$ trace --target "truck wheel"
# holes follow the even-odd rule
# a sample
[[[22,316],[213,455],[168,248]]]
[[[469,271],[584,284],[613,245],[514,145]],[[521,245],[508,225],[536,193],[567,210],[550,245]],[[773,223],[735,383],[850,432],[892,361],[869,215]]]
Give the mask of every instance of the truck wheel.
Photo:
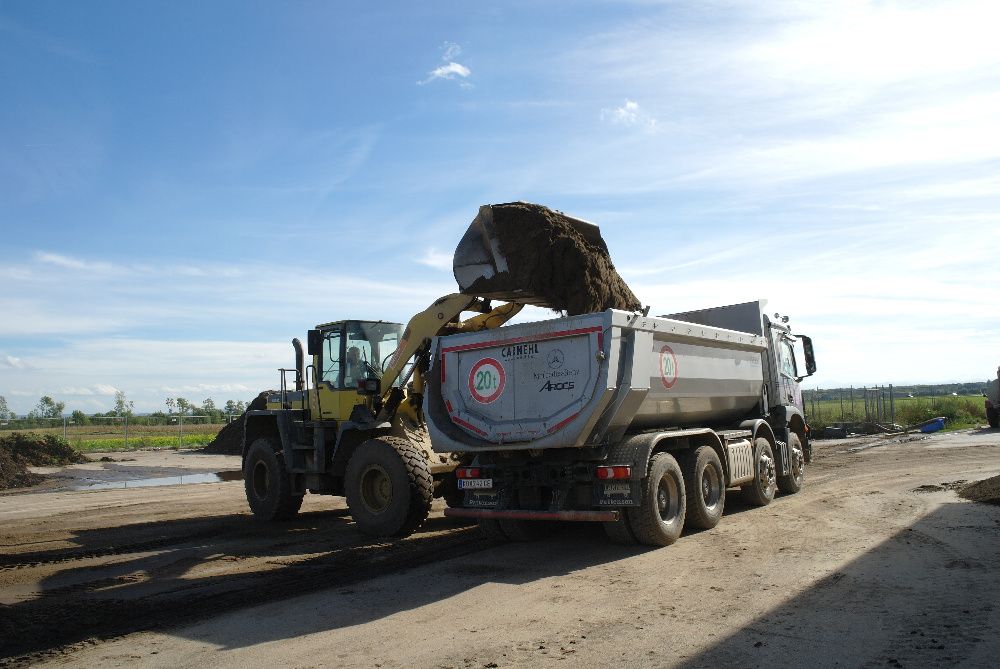
[[[707,445],[703,445],[690,454],[685,460],[683,469],[687,506],[685,526],[701,529],[710,529],[716,526],[722,517],[725,501],[725,478],[719,457],[714,449]]]
[[[804,478],[804,456],[801,445],[800,439],[796,433],[790,432],[788,438],[788,449],[790,456],[790,473],[787,475],[780,475],[777,479],[777,488],[784,494],[792,494],[796,493],[801,489]]]
[[[265,437],[259,437],[251,444],[244,459],[243,472],[247,500],[255,518],[265,521],[287,520],[295,516],[301,507],[304,496],[293,494],[290,476],[286,469],[283,457],[280,452],[276,452],[270,439]]]
[[[990,428],[997,429],[1000,425],[1000,411],[995,407],[986,409],[987,420]]]
[[[766,438],[757,438],[754,445],[754,456],[755,476],[753,481],[741,487],[741,491],[744,498],[748,503],[758,506],[764,506],[770,503],[774,498],[776,487],[775,462],[772,447]]]
[[[649,472],[643,483],[640,506],[628,508],[627,512],[632,531],[639,542],[647,545],[666,546],[675,542],[680,535],[683,528],[686,509],[686,500],[683,475],[675,458],[668,453],[658,453],[651,458]]]
[[[345,474],[346,497],[351,514],[361,531],[372,536],[408,536],[424,523],[430,511],[433,495],[433,479],[425,456],[421,451],[404,439],[386,436],[367,440],[358,446],[348,462]]]

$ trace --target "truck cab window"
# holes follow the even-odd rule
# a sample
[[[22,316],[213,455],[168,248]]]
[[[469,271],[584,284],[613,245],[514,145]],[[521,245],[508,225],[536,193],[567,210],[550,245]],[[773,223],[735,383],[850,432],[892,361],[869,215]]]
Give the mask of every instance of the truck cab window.
[[[779,349],[779,354],[781,370],[782,374],[790,378],[794,378],[796,374],[795,360],[794,351],[791,344],[788,340],[782,339]]]

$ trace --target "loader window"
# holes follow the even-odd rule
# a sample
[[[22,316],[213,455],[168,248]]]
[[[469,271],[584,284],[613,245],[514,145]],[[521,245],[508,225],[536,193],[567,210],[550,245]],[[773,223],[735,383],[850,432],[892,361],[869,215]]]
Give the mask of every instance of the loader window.
[[[322,352],[322,380],[336,388],[342,387],[341,373],[342,369],[341,361],[342,339],[341,330],[337,330],[326,332],[324,340]]]
[[[402,331],[402,325],[394,323],[353,321],[348,323],[346,336],[347,357],[345,361],[345,381],[349,387],[356,387],[357,380],[367,378],[381,378],[386,362],[393,354],[398,347]]]

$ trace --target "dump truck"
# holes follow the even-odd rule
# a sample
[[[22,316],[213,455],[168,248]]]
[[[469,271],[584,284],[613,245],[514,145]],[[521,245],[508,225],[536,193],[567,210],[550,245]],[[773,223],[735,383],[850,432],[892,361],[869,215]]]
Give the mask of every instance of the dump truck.
[[[751,505],[767,505],[779,490],[790,494],[799,491],[812,453],[799,383],[817,370],[811,338],[793,334],[786,317],[767,315],[765,300],[656,317],[617,309],[509,326],[496,330],[434,337],[423,409],[434,451],[466,454],[455,474],[464,498],[444,513],[449,516],[477,519],[489,536],[520,541],[536,535],[544,520],[601,522],[611,540],[665,546],[676,540],[684,527],[711,528],[721,520],[728,490],[738,487]],[[498,272],[503,260],[489,238],[479,253],[483,273]],[[454,262],[460,287],[475,284],[467,249]]]

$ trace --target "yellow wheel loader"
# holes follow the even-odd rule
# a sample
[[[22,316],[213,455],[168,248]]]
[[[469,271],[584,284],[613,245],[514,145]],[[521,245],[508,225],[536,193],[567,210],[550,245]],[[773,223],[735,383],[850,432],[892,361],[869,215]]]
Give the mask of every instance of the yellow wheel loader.
[[[361,531],[376,536],[408,536],[427,518],[433,497],[458,494],[452,474],[462,455],[435,453],[430,446],[422,415],[423,375],[427,368],[432,336],[499,327],[519,312],[523,305],[509,302],[493,309],[488,300],[464,294],[452,294],[436,300],[429,308],[413,317],[405,328],[400,324],[380,321],[343,320],[324,324],[309,331],[305,355],[300,340],[292,340],[296,355],[295,369],[281,369],[281,389],[268,397],[266,408],[246,413],[243,449],[243,470],[247,499],[255,517],[265,520],[285,520],[297,514],[306,492],[345,496],[351,513]],[[461,321],[462,312],[479,312],[472,317]],[[294,390],[285,380],[294,375]]]
[[[454,256],[454,273],[461,292],[441,297],[406,325],[379,321],[344,320],[328,323],[309,331],[305,353],[298,339],[293,340],[296,356],[295,369],[282,369],[280,390],[268,397],[266,408],[246,412],[243,448],[243,472],[247,497],[254,516],[266,520],[288,519],[298,512],[306,492],[344,496],[360,530],[375,536],[407,536],[425,521],[434,496],[462,501],[453,473],[464,454],[435,452],[431,447],[421,410],[432,337],[501,327],[527,304],[551,306],[549,296],[537,294],[510,270],[493,216],[500,211],[523,210],[525,202],[505,205],[484,205],[459,243]],[[596,225],[558,213],[559,219],[583,238],[607,251]],[[294,374],[294,389],[285,382],[289,374]],[[462,321],[463,311],[479,314]],[[505,301],[494,309],[489,299]],[[527,221],[528,226],[542,225],[545,221]]]

